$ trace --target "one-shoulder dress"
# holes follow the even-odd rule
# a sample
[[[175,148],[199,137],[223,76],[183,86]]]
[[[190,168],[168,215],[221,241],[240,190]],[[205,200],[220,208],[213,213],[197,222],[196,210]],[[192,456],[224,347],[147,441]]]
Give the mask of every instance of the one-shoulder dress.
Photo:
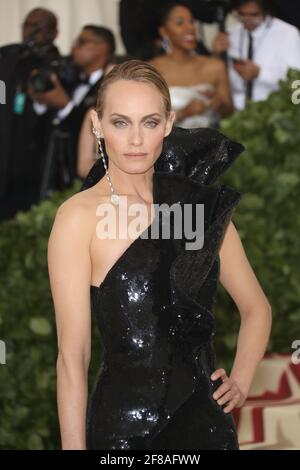
[[[215,129],[186,129],[174,127],[172,133],[165,139],[162,152],[155,164],[153,176],[153,204],[158,207],[165,203],[166,211],[174,204],[179,204],[183,211],[189,205],[193,208],[202,203],[204,208],[204,241],[201,248],[187,251],[184,230],[181,238],[170,237],[162,236],[162,226],[167,222],[172,225],[172,217],[164,217],[156,213],[152,224],[130,244],[109,271],[101,284],[90,288],[92,313],[100,330],[102,342],[102,360],[96,380],[88,399],[86,426],[87,449],[96,450],[126,449],[131,450],[239,450],[238,439],[232,413],[226,413],[212,396],[223,380],[212,381],[210,376],[217,367],[213,340],[216,329],[213,311],[220,269],[219,249],[227,226],[242,195],[239,191],[226,184],[212,185],[244,149],[242,145],[226,137]],[[89,188],[102,178],[104,171],[101,161],[97,161],[83,184],[81,191]],[[160,229],[160,236],[150,237],[154,222]]]

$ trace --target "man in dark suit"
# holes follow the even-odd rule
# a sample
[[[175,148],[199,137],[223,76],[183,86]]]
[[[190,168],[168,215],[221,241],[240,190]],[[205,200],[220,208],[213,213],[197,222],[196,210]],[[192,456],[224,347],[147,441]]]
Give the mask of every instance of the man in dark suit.
[[[44,137],[47,123],[48,113],[43,116],[38,116],[34,109],[32,101],[27,92],[27,82],[35,59],[39,57],[47,57],[49,60],[59,56],[59,52],[53,43],[57,34],[57,20],[55,15],[49,10],[39,8],[31,11],[24,20],[22,32],[22,43],[10,45],[0,48],[0,79],[6,84],[6,103],[0,106],[0,220],[12,218],[18,210],[26,210],[39,200],[39,188],[41,176],[42,163],[41,159]]]
[[[55,110],[52,121],[52,131],[48,147],[49,152],[46,158],[46,167],[42,192],[46,195],[48,188],[57,185],[57,180],[59,176],[61,161],[53,161],[59,155],[55,148],[63,149],[60,159],[69,158],[70,180],[76,176],[78,139],[82,123],[87,110],[96,105],[97,92],[106,67],[112,60],[115,50],[115,40],[111,31],[104,27],[93,25],[88,25],[83,28],[72,49],[73,62],[82,69],[82,79],[70,96],[64,89],[57,76],[53,76],[54,89],[46,93],[32,94],[32,98],[40,105],[39,113],[50,108]]]

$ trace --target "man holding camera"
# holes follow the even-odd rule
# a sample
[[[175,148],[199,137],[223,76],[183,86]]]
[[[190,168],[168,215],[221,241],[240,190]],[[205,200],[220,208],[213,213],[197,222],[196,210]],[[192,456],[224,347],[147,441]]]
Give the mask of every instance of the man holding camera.
[[[27,85],[32,69],[60,57],[59,52],[54,43],[57,33],[57,18],[50,10],[38,8],[31,11],[26,17],[22,26],[22,43],[5,46],[0,49],[0,79],[6,84],[6,104],[0,105],[0,135],[1,147],[0,170],[0,220],[12,218],[18,210],[27,210],[39,200],[39,190],[43,165],[42,156],[48,122],[48,112],[39,117],[34,109],[32,101],[27,91]]]
[[[62,58],[53,44],[57,31],[57,22],[55,16],[47,10],[35,9],[26,17],[23,27],[23,45],[10,45],[0,49],[1,72],[0,77],[8,85],[7,104],[0,108],[1,157],[0,170],[0,220],[12,218],[18,210],[27,210],[34,204],[47,195],[50,189],[60,189],[71,183],[76,174],[78,136],[86,110],[95,105],[98,87],[106,65],[110,62],[115,50],[115,42],[113,34],[107,28],[91,25],[84,27],[74,44],[70,58]]]
[[[112,32],[105,27],[93,25],[86,25],[73,45],[72,54],[73,63],[81,72],[79,81],[70,93],[64,87],[59,77],[55,74],[51,74],[52,87],[49,91],[37,92],[31,89],[30,94],[35,103],[36,111],[41,114],[48,109],[53,109],[50,140],[48,146],[49,153],[46,157],[46,165],[49,171],[44,174],[45,179],[42,190],[47,194],[47,186],[53,184],[53,174],[51,178],[51,166],[55,165],[54,160],[58,157],[56,148],[63,148],[60,159],[68,158],[69,172],[71,181],[76,175],[78,138],[83,120],[87,110],[96,105],[97,90],[106,67],[111,61],[115,51],[115,40]]]

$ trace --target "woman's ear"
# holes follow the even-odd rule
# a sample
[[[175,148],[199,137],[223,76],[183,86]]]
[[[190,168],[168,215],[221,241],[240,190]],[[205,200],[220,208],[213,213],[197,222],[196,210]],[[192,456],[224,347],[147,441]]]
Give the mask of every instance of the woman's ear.
[[[165,27],[164,26],[160,26],[162,27],[159,27],[158,32],[161,39],[161,40],[165,38],[167,36]]]
[[[97,114],[96,110],[92,109],[90,112],[90,115],[93,126],[100,134],[102,132],[101,128],[101,124]]]
[[[168,116],[166,125],[165,130],[165,137],[166,137],[171,133],[175,119],[176,114],[175,111],[170,111]]]

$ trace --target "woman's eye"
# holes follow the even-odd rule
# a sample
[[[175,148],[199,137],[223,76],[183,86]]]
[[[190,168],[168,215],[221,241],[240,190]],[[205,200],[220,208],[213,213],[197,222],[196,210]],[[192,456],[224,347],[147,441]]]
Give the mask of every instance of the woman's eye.
[[[147,126],[152,128],[156,127],[159,123],[156,121],[147,121],[146,124]]]
[[[113,124],[117,127],[123,127],[127,124],[125,123],[127,122],[123,121],[118,120],[120,121],[115,121]]]
[[[122,128],[126,126],[128,124],[124,121],[120,120],[113,122],[113,124],[115,127]],[[159,124],[157,121],[148,121],[145,123],[147,127],[154,128]]]

